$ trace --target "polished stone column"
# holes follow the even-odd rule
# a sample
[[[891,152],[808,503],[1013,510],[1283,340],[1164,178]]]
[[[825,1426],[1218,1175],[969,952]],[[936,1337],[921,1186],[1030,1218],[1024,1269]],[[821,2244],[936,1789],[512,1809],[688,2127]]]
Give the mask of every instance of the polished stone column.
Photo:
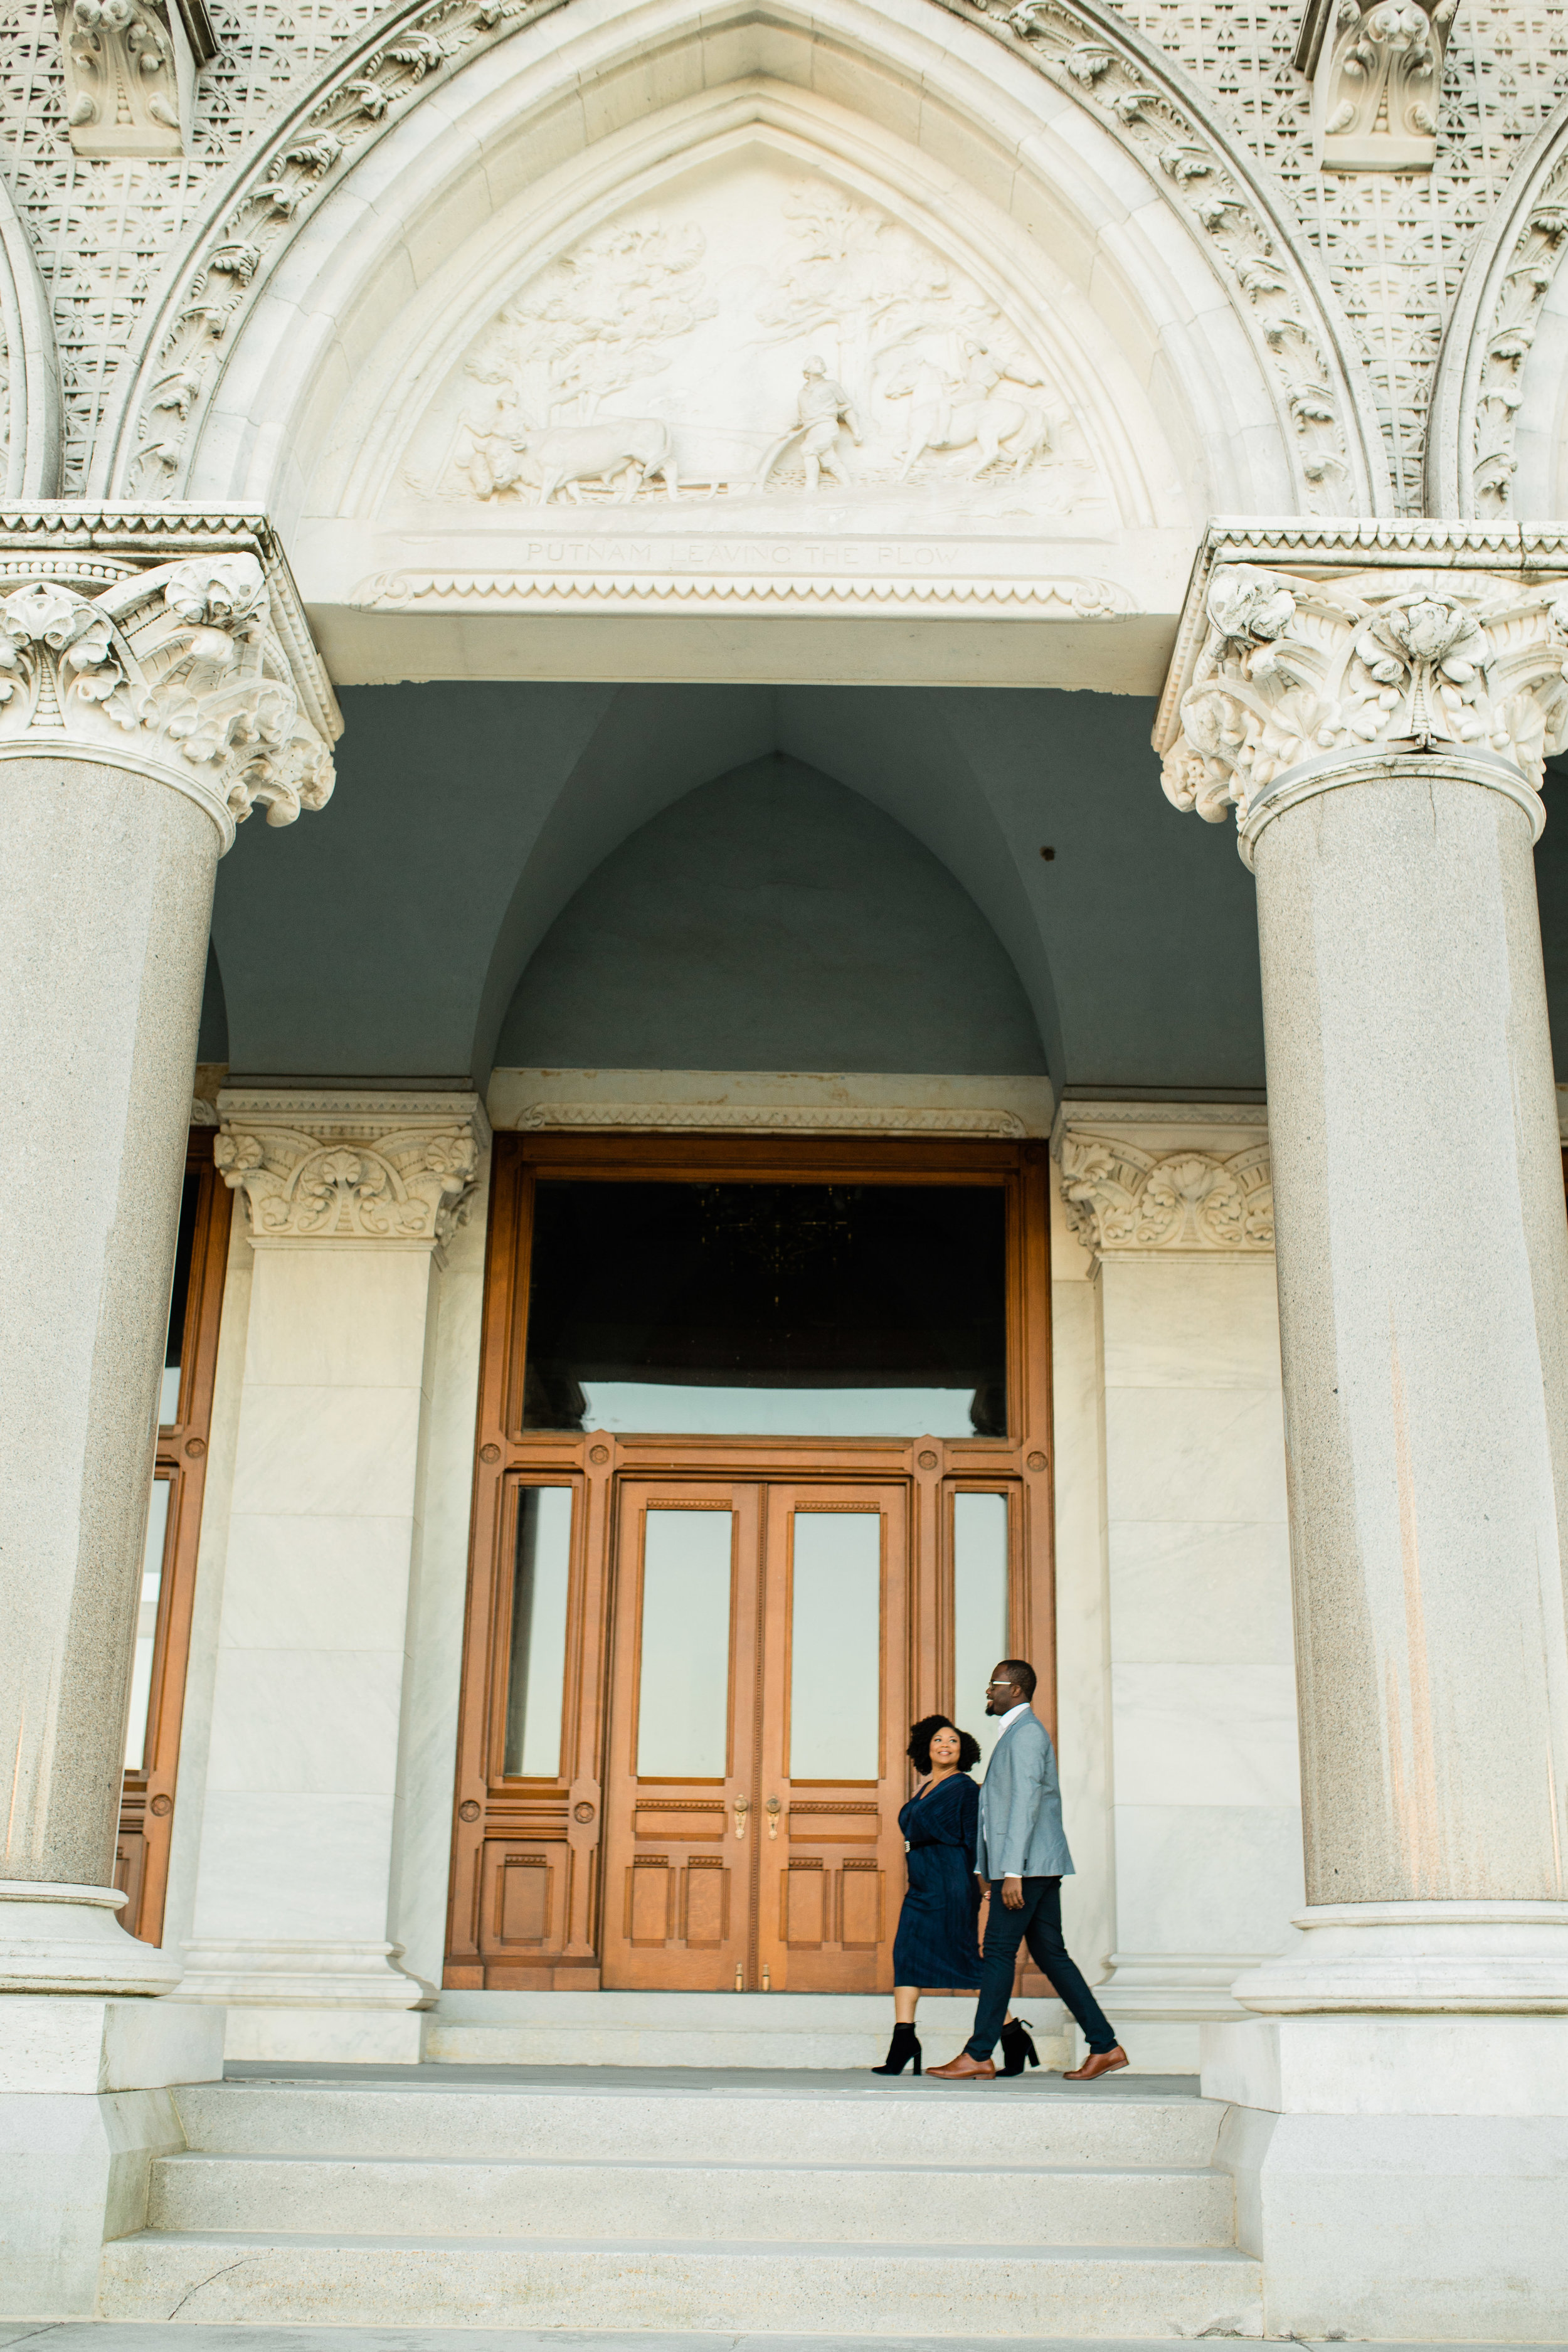
[[[179,1979],[176,1960],[124,1935],[111,1883],[142,1552],[215,867],[254,803],[282,823],[328,797],[335,709],[281,574],[268,578],[266,532],[180,518],[164,528],[57,513],[7,518],[0,549],[0,1061],[5,1074],[9,1180],[0,1190],[0,1992],[159,1993]]]
[[[1215,528],[1201,561],[1163,731],[1173,802],[1218,822],[1235,805],[1243,856],[1257,873],[1288,1444],[1308,1902],[1291,1950],[1240,1979],[1235,1995],[1258,2021],[1214,2029],[1205,2046],[1205,2088],[1281,2120],[1239,2163],[1251,2224],[1279,2273],[1270,2323],[1299,2332],[1517,2334],[1548,2319],[1568,2288],[1568,1654],[1562,1549],[1568,1475],[1568,1241],[1531,850],[1542,824],[1542,761],[1568,733],[1563,572],[1509,570],[1523,541],[1456,526]],[[1421,2180],[1425,2228],[1402,2235],[1382,2187]],[[1568,547],[1531,544],[1532,565],[1568,560]]]

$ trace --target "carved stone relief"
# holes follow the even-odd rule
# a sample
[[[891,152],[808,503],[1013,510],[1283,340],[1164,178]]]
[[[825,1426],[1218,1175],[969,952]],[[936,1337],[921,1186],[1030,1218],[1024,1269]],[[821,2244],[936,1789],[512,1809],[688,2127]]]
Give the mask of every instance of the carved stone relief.
[[[1442,744],[1510,761],[1525,785],[1540,790],[1545,758],[1568,741],[1568,586],[1562,542],[1534,544],[1526,569],[1506,568],[1525,554],[1515,535],[1432,523],[1421,533],[1387,531],[1384,563],[1354,533],[1276,549],[1268,562],[1231,560],[1221,528],[1210,532],[1207,579],[1194,579],[1194,602],[1156,733],[1166,795],[1176,807],[1219,824],[1234,804],[1245,818],[1258,796],[1289,771],[1332,753],[1353,759],[1382,749],[1421,750]]]
[[[1266,1130],[1237,1150],[1215,1149],[1220,1137],[1181,1135],[1188,1125],[1220,1123],[1238,1130],[1263,1123],[1264,1113],[1245,1108],[1139,1106],[1169,1132],[1137,1135],[1120,1131],[1129,1124],[1126,1106],[1105,1106],[1105,1115],[1064,1114],[1056,1139],[1065,1217],[1076,1238],[1095,1255],[1138,1252],[1267,1254],[1275,1247],[1270,1152]]]
[[[632,210],[569,247],[520,289],[479,341],[416,445],[403,484],[421,503],[568,508],[581,511],[647,502],[654,510],[723,498],[730,505],[853,500],[858,511],[972,528],[984,517],[1038,528],[1072,517],[1074,531],[1116,520],[1101,471],[1037,340],[923,238],[872,204],[796,169],[752,159]]]
[[[173,157],[187,152],[192,139],[195,70],[217,51],[203,0],[56,0],[63,70],[66,125],[74,152],[87,157]]]
[[[237,1087],[220,1093],[214,1160],[227,1186],[242,1195],[253,1240],[444,1244],[466,1219],[476,1179],[479,1149],[489,1138],[484,1111],[475,1096],[378,1093],[343,1097]]]
[[[1313,155],[1321,170],[1335,172],[1363,171],[1428,172],[1435,165],[1444,58],[1458,0],[1310,0],[1295,60],[1312,79]]]

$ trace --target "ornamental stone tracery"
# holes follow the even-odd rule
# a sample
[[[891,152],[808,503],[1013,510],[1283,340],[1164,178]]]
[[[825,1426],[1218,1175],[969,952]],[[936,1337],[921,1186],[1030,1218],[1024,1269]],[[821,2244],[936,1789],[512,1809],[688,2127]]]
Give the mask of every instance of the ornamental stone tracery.
[[[479,1152],[490,1132],[477,1096],[378,1093],[350,1097],[238,1088],[221,1092],[213,1157],[226,1184],[243,1197],[254,1241],[445,1244],[466,1220],[475,1185]]]
[[[1539,793],[1545,758],[1568,742],[1568,547],[1537,540],[1526,556],[1516,533],[1474,534],[1433,524],[1425,533],[1384,534],[1384,552],[1404,560],[1378,566],[1376,532],[1334,536],[1279,526],[1230,534],[1215,527],[1195,575],[1185,634],[1156,735],[1165,794],[1177,808],[1219,824],[1234,805],[1245,821],[1262,793],[1306,763],[1444,748],[1504,761],[1526,787]],[[1248,541],[1286,538],[1272,562],[1234,561]]]
[[[66,520],[44,514],[0,520],[0,758],[35,758],[51,751],[156,776],[190,795],[211,814],[224,846],[258,805],[274,827],[325,804],[334,785],[331,742],[342,722],[298,611],[281,621],[255,542],[222,525],[204,534],[195,519],[142,532],[133,522],[79,514]],[[145,557],[205,536],[200,551],[161,562]]]

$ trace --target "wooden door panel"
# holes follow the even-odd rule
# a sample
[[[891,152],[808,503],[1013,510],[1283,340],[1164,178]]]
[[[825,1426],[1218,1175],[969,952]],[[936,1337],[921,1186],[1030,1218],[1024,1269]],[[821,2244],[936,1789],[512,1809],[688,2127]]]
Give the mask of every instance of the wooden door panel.
[[[754,1840],[749,1836],[756,1738],[758,1489],[748,1483],[626,1481],[620,1490],[609,1753],[604,1789],[607,1901],[603,1955],[604,1982],[616,1989],[729,1990],[749,1979]],[[693,1759],[716,1769],[682,1770],[681,1740],[710,1738],[714,1694],[711,1624],[700,1611],[672,1656],[666,1624],[655,1634],[653,1613],[670,1605],[649,1583],[656,1571],[677,1573],[680,1544],[701,1533],[705,1556],[713,1554],[709,1515],[724,1517],[730,1538],[729,1625],[721,1751]],[[693,1729],[675,1721],[690,1692],[679,1680],[683,1646],[701,1654],[700,1721]],[[711,1557],[698,1590],[711,1601]]]
[[[907,1792],[908,1643],[910,1579],[909,1490],[905,1482],[821,1485],[803,1481],[773,1483],[768,1491],[760,1774],[771,1834],[757,1848],[763,1883],[759,1908],[759,1959],[777,1990],[835,1991],[891,1990],[891,1946],[898,1902],[887,1899],[889,1885],[901,1895],[903,1846],[897,1816]],[[846,1586],[840,1601],[850,1660],[798,1650],[802,1637],[821,1621],[801,1602],[802,1526],[846,1518],[861,1528],[872,1518],[879,1528],[879,1576],[875,1622],[867,1622],[860,1596]],[[803,1754],[801,1706],[817,1675],[844,1675],[843,1687],[833,1686],[830,1726],[814,1715]],[[836,1747],[843,1750],[838,1779],[829,1778]]]

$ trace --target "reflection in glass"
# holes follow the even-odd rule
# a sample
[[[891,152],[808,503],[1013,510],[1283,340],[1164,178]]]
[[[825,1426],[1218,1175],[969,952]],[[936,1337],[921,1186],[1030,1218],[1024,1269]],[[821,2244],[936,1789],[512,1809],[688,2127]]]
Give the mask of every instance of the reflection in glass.
[[[159,1409],[159,1423],[169,1426],[178,1421],[184,1329],[201,1178],[188,1171],[184,1180]]]
[[[727,1769],[732,1514],[726,1510],[649,1508],[645,1520],[637,1772],[640,1778],[722,1779]]]
[[[1009,1654],[1008,1602],[1008,1506],[1005,1494],[960,1492],[953,1498],[954,1718],[979,1739],[984,1764],[988,1762],[999,1731],[998,1719],[984,1716],[985,1690],[995,1664]]]
[[[999,1185],[593,1182],[544,1179],[535,1192],[524,1391],[524,1425],[533,1428],[750,1434],[1000,1436],[1005,1435],[1005,1192]]]
[[[796,1511],[794,1515],[791,1644],[790,1779],[875,1780],[879,1772],[879,1743],[881,1517],[878,1512]]]
[[[151,1489],[144,1548],[140,1601],[134,1643],[125,1759],[125,1769],[139,1772],[145,1768],[154,1645],[166,1543],[171,1481],[158,1477]]]
[[[520,1499],[503,1769],[508,1774],[553,1779],[560,1773],[573,1496],[569,1486],[542,1486],[523,1488]]]

